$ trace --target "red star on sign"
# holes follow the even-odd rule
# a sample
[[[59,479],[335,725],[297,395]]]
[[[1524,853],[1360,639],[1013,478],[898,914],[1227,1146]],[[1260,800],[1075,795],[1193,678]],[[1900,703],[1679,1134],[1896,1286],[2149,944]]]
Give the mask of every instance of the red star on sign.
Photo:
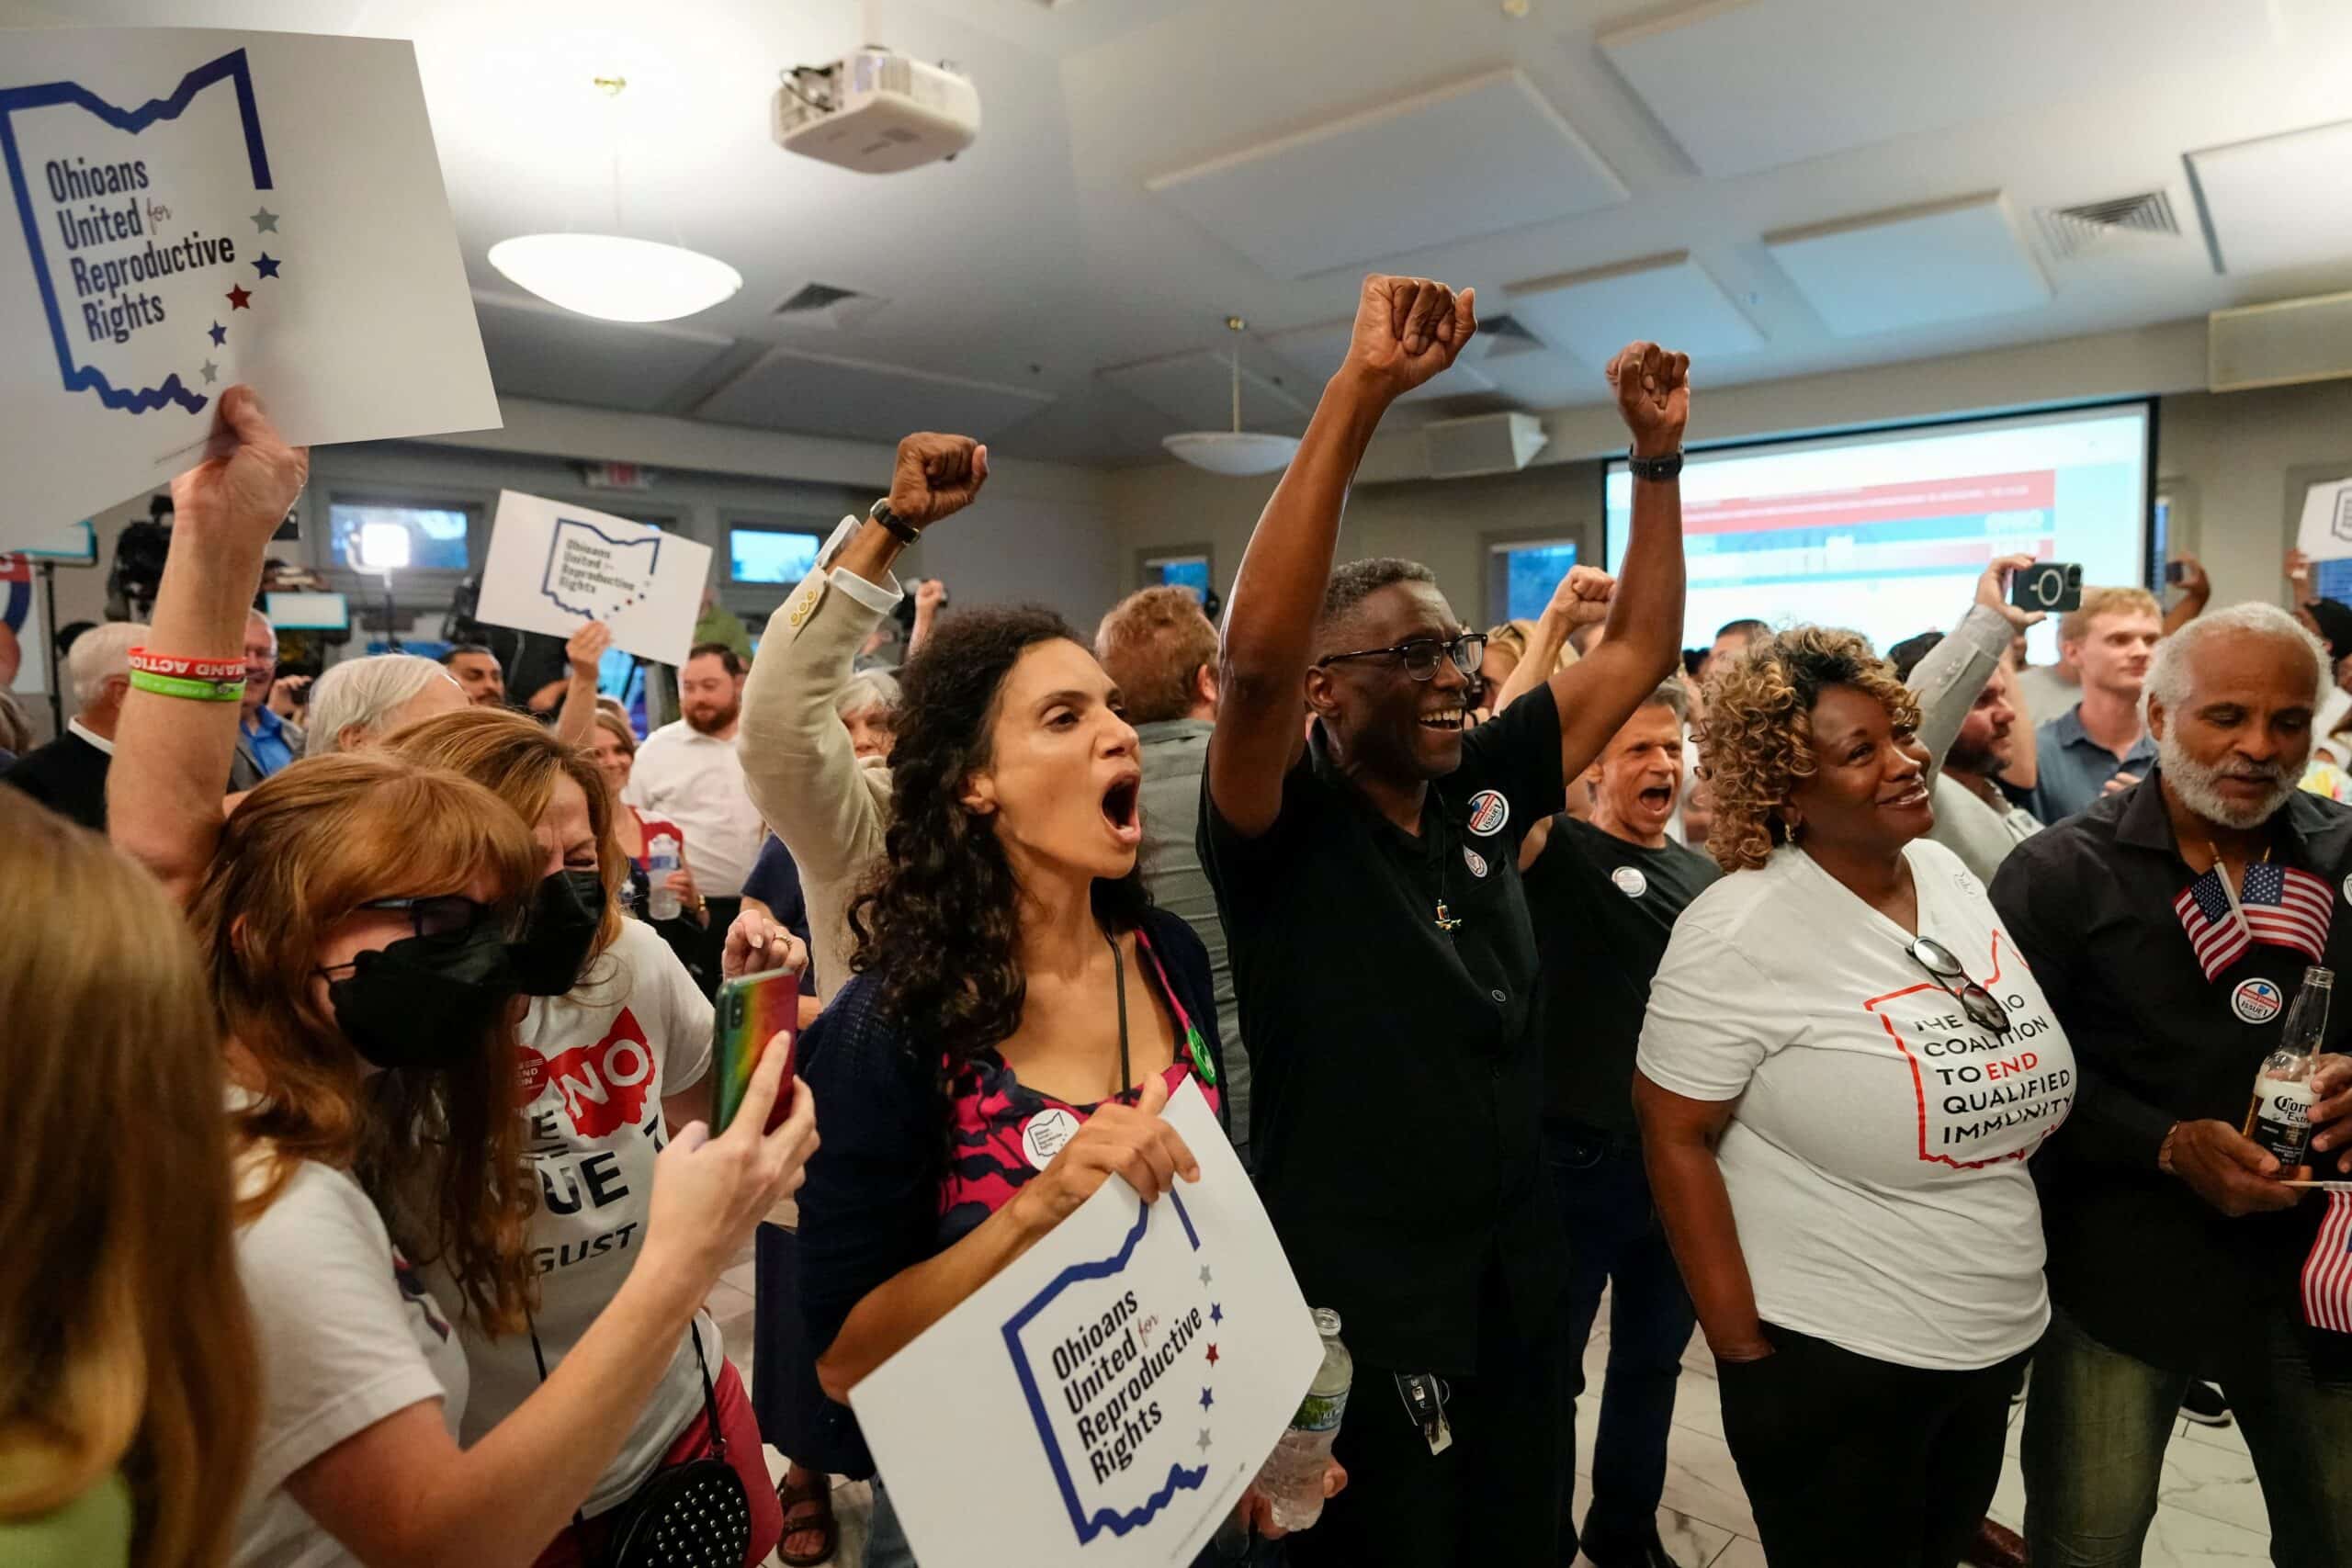
[[[249,309],[250,292],[240,287],[232,287],[226,297],[232,305],[232,310]]]
[[[1207,1348],[1207,1359],[1210,1364],[1214,1365],[1219,1359],[1217,1348],[1215,1343],[1210,1343]]]

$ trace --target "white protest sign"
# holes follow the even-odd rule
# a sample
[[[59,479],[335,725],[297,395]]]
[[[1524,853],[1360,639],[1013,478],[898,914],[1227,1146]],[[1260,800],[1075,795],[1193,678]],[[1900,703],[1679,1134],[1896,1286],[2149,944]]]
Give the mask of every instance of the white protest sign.
[[[501,492],[476,615],[489,624],[566,637],[592,619],[607,623],[617,649],[670,665],[683,665],[690,649],[711,554],[708,547],[649,525],[514,491]]]
[[[2352,558],[2352,479],[2312,484],[2307,490],[2298,534],[2298,549],[2312,561]]]
[[[161,28],[9,31],[0,51],[0,141],[10,196],[0,235],[0,434],[16,516],[50,529],[111,506],[191,465],[215,423],[217,396],[238,381],[254,385],[282,434],[294,444],[321,444],[489,428],[500,422],[409,42]]]
[[[1295,1415],[1321,1362],[1320,1339],[1267,1216],[1198,1088],[1188,1080],[1165,1113],[1196,1156],[1203,1175],[1147,1207],[1124,1181],[1114,1179],[1046,1237],[855,1387],[850,1400],[913,1550],[925,1568],[988,1568],[1015,1561],[1029,1568],[1170,1568],[1189,1562],[1226,1519]]]

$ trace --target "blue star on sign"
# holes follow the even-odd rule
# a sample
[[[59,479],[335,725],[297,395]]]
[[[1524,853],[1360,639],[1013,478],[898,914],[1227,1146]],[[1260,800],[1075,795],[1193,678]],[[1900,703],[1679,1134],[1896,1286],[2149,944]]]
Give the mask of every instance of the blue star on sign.
[[[1222,1313],[1221,1304],[1213,1303],[1210,1317],[1213,1324],[1222,1325]]]
[[[1204,1411],[1212,1407],[1214,1401],[1213,1391],[1205,1386],[1201,1392],[1200,1404]]]
[[[263,253],[254,261],[258,276],[264,278],[277,277],[280,261]]]
[[[216,321],[209,328],[209,336],[213,344],[217,346],[224,344],[226,333],[226,329]]]

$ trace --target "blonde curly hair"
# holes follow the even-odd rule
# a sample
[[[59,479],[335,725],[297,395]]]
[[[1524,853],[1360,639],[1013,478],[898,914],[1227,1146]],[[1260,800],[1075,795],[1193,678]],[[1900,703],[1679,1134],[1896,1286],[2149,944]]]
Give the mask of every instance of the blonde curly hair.
[[[1798,783],[1815,773],[1809,717],[1823,687],[1849,685],[1882,702],[1898,730],[1915,732],[1920,720],[1917,700],[1860,633],[1804,625],[1758,640],[1705,684],[1705,722],[1700,731],[1700,776],[1710,784],[1715,807],[1706,849],[1726,872],[1758,869],[1789,834],[1780,813]]]

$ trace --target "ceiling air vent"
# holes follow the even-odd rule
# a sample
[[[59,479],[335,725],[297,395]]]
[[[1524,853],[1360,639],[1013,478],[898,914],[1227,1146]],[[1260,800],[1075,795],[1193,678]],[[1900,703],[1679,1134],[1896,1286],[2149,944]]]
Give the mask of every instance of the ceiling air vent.
[[[1496,358],[1542,350],[1546,346],[1532,331],[1511,315],[1505,313],[1481,319],[1478,324],[1478,338],[1488,340],[1491,345],[1486,350],[1484,357]]]
[[[772,316],[800,325],[821,326],[840,330],[859,324],[881,310],[888,302],[886,299],[839,287],[812,282],[797,289],[772,310]]]
[[[2037,209],[2037,215],[2046,245],[2055,259],[2071,259],[2118,240],[2179,236],[2180,229],[2167,193],[2160,190],[2064,208]]]

